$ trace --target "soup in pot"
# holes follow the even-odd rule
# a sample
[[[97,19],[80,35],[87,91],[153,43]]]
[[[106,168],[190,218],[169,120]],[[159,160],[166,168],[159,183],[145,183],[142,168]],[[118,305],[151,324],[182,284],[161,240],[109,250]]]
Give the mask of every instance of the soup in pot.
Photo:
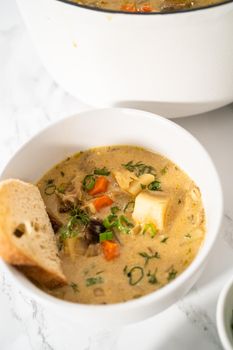
[[[128,0],[73,0],[71,1],[80,5],[107,10],[129,12],[147,13],[154,12],[168,12],[186,10],[194,8],[199,8],[208,6],[216,4],[223,1],[217,0],[134,0],[136,1]]]
[[[44,289],[49,293],[59,298],[79,303],[104,304],[122,302],[143,296],[161,288],[172,281],[187,268],[196,256],[205,236],[205,217],[200,190],[194,182],[179,167],[164,156],[133,146],[112,146],[93,149],[73,155],[50,170],[39,180],[38,185],[54,229],[64,272],[68,280],[68,285],[54,289]]]

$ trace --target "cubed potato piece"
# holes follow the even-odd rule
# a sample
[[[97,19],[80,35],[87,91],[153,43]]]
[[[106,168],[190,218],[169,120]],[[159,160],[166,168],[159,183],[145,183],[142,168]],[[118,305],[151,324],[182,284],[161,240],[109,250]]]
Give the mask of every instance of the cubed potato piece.
[[[133,195],[135,196],[140,192],[142,191],[142,187],[143,185],[145,186],[149,185],[153,180],[154,182],[154,176],[150,174],[144,174],[142,175],[136,179],[132,181],[129,187],[128,192]]]
[[[166,218],[166,214],[169,202],[169,196],[162,192],[152,192],[144,191],[136,196],[134,210],[132,215],[134,219],[137,223],[153,223],[158,230],[163,230],[165,225]]]

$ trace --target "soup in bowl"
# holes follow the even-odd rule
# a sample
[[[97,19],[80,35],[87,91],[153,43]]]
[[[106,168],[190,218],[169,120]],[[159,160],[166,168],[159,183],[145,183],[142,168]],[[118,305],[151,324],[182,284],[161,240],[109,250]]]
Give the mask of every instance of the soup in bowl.
[[[118,325],[141,320],[162,311],[183,296],[195,282],[204,268],[209,253],[216,239],[222,215],[222,194],[218,176],[212,162],[203,147],[187,132],[177,125],[161,117],[137,110],[117,109],[104,109],[85,112],[53,124],[33,138],[13,157],[3,172],[1,179],[17,178],[37,184],[39,188],[55,231],[63,269],[68,281],[67,286],[51,289],[36,286],[22,274],[7,264],[3,263],[4,268],[12,277],[17,285],[32,297],[70,322],[81,322],[106,325]]]

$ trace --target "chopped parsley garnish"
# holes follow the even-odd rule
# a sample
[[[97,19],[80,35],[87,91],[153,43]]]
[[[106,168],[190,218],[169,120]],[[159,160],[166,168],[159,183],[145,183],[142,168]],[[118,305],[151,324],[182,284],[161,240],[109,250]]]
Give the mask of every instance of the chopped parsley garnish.
[[[67,187],[67,184],[62,183],[58,188],[57,186],[57,191],[60,193],[64,194]]]
[[[145,224],[142,234],[145,234],[147,232],[150,234],[151,238],[154,238],[157,233],[157,230],[154,224],[150,223],[146,224]]]
[[[165,237],[159,242],[164,243],[166,243],[169,238],[170,237]]]
[[[177,272],[174,268],[173,265],[168,272],[168,277],[167,278],[168,282],[169,282],[176,278],[177,274]]]
[[[125,207],[124,210],[125,213],[132,213],[134,209],[135,203],[134,201],[129,201]]]
[[[187,238],[191,239],[191,237],[192,237],[190,233],[186,233],[188,234],[185,234],[185,238]]]
[[[91,277],[86,279],[86,287],[92,286],[98,284],[102,284],[104,281],[102,277],[100,276],[96,277]]]
[[[100,242],[102,242],[108,240],[112,240],[113,238],[113,232],[109,230],[108,230],[104,232],[99,234],[99,238]]]
[[[142,184],[140,184],[142,190],[146,188],[146,185]]]
[[[142,267],[140,266],[134,266],[128,271],[127,272],[127,267],[126,265],[126,270],[123,272],[127,275],[129,282],[130,285],[133,286],[137,284],[143,279],[144,275],[144,271]]]
[[[145,266],[150,262],[148,261],[155,258],[156,259],[160,259],[160,254],[157,252],[154,253],[150,255],[146,252],[139,252],[138,254],[145,259],[144,267]]]
[[[146,187],[151,191],[160,191],[161,189],[161,183],[159,181],[156,180],[152,182]]]
[[[148,283],[153,284],[157,284],[158,282],[157,277],[156,279],[156,275],[157,269],[156,269],[153,274],[152,274],[149,270],[147,274],[148,278]]]
[[[77,284],[73,282],[71,282],[70,287],[73,289],[74,293],[78,293],[79,292],[79,288]]]
[[[94,170],[94,174],[99,175],[108,176],[110,173],[110,171],[105,167],[101,168],[97,168]]]
[[[132,172],[138,177],[144,174],[150,174],[155,175],[155,169],[153,166],[147,165],[143,163],[140,161],[136,163],[135,164],[132,160],[125,164],[122,164],[123,167],[129,171]]]
[[[65,225],[59,230],[60,240],[63,241],[68,238],[72,238],[77,236],[79,232],[79,225],[85,226],[89,223],[90,219],[87,213],[83,210],[77,207],[76,207],[71,210],[71,215],[69,220],[67,224]]]
[[[84,190],[86,191],[90,191],[94,187],[95,183],[96,180],[94,175],[92,174],[88,174],[88,176],[87,174],[83,180],[82,185]]]

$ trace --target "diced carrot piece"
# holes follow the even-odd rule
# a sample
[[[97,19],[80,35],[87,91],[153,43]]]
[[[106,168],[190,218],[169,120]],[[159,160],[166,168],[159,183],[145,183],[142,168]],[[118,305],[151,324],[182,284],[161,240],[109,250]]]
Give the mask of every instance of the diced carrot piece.
[[[99,211],[103,208],[107,206],[110,206],[113,202],[113,201],[109,196],[105,195],[104,195],[100,197],[97,197],[93,202],[94,205],[96,210]]]
[[[141,12],[152,12],[152,9],[150,5],[148,4],[145,4],[143,7],[142,5]]]
[[[121,6],[121,10],[123,11],[130,12],[135,12],[136,10],[136,8],[134,4],[125,4]]]
[[[88,190],[88,194],[93,195],[91,196],[101,193],[106,192],[106,191],[108,187],[109,181],[105,178],[107,177],[101,176],[97,178],[94,186],[89,192]]]
[[[108,240],[106,240],[101,243],[103,251],[104,256],[106,260],[111,260],[119,256],[120,255],[120,251],[118,243]]]

